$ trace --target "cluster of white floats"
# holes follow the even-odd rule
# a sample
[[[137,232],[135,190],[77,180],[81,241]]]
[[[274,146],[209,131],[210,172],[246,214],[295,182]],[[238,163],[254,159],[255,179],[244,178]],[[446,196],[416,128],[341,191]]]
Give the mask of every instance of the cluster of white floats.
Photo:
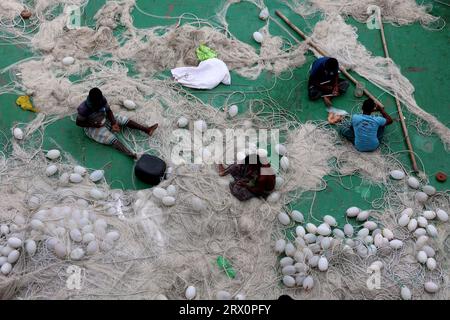
[[[204,119],[199,119],[193,122],[194,129],[200,132],[204,132],[207,130],[208,126]],[[177,126],[180,128],[185,128],[189,126],[190,120],[184,116],[182,116],[177,119]],[[229,107],[227,112],[230,118],[234,118],[239,112],[239,108],[237,105],[233,105]]]
[[[152,191],[153,198],[156,199],[156,203],[162,204],[166,207],[171,207],[176,204],[177,196],[177,190],[176,186],[171,184],[165,188],[161,187],[154,187]],[[194,195],[190,196],[190,204],[193,211],[198,212],[203,212],[206,208],[205,201]]]
[[[18,261],[21,253],[25,252],[30,256],[35,255],[38,247],[38,243],[43,243],[42,247],[51,252],[57,257],[61,259],[81,260],[87,255],[93,255],[100,251],[108,251],[113,248],[115,243],[120,238],[120,233],[116,230],[112,229],[104,219],[86,209],[80,209],[67,206],[62,206],[39,210],[34,214],[28,223],[21,215],[15,218],[14,223],[0,225],[0,231],[1,235],[0,242],[0,260],[1,272],[5,275],[9,274],[13,268],[14,263]]]
[[[59,180],[62,185],[66,185],[70,183],[77,184],[83,182],[86,176],[88,176],[90,181],[95,183],[101,181],[104,176],[104,170],[96,170],[87,175],[88,171],[87,169],[81,166],[73,166],[73,172],[64,172],[59,176]],[[89,191],[89,195],[94,199],[99,200],[106,198],[106,194],[102,191],[94,187]],[[47,177],[51,177],[55,175],[59,170],[58,164],[53,163],[46,167],[45,173]],[[47,158],[53,161],[58,159],[61,155],[59,150],[54,149],[49,151],[45,154]]]
[[[256,42],[261,44],[262,43],[264,42],[264,36],[261,32],[257,31],[253,33],[253,38]],[[265,20],[269,19],[270,15],[268,8],[267,7],[262,9],[259,15],[259,17],[261,20]]]
[[[161,202],[164,206],[169,207],[174,206],[176,202],[177,190],[176,186],[172,185],[170,185],[166,188],[160,187],[155,187],[152,192],[153,196]]]
[[[331,216],[328,215],[323,218],[323,223],[318,226],[312,223],[308,223],[304,226],[300,225],[296,227],[296,237],[294,243],[288,242],[284,239],[276,240],[274,248],[277,254],[284,254],[285,256],[280,261],[281,273],[284,275],[282,280],[284,285],[289,288],[296,287],[311,290],[314,286],[314,279],[311,273],[311,268],[316,268],[323,272],[328,270],[329,264],[327,256],[327,250],[341,244],[345,236],[344,231],[333,227],[337,227],[337,221]],[[305,222],[303,214],[296,210],[294,210],[288,214],[283,211],[278,214],[278,219],[281,224],[285,226],[290,225],[292,221],[302,224]],[[349,238],[345,246],[348,251],[353,251],[352,247],[356,247],[356,242]],[[347,228],[348,237],[353,235],[353,229]]]
[[[51,252],[57,257],[63,259],[80,260],[87,255],[93,255],[100,250],[105,251],[112,249],[115,242],[119,239],[120,235],[118,231],[111,228],[104,219],[87,209],[88,205],[87,200],[79,199],[75,208],[67,206],[54,207],[37,211],[29,221],[19,215],[15,217],[14,222],[9,224],[1,224],[0,229],[0,265],[2,274],[7,275],[13,270],[13,266],[24,252],[31,257],[36,253],[39,243],[43,243],[42,247]],[[104,170],[96,170],[89,174],[85,168],[80,166],[75,166],[72,173],[66,172],[62,173],[59,178],[60,182],[66,184],[70,183],[79,184],[88,176],[92,182],[97,182],[104,178]],[[97,188],[93,188],[88,191],[88,195],[94,200],[101,200],[106,198],[106,194]],[[29,198],[28,203],[31,209],[38,209],[42,204],[38,196],[33,195]],[[48,177],[55,175],[59,169],[56,163],[52,163],[46,168],[45,173]],[[49,160],[54,161],[60,158],[61,154],[59,150],[54,149],[47,152],[46,156]],[[110,206],[104,213],[110,215],[115,213],[115,208]]]
[[[372,211],[361,209],[357,207],[351,207],[346,210],[346,216],[362,224],[362,228],[355,233],[355,229],[352,224],[347,224],[341,229],[337,228],[337,223],[334,217],[327,215],[323,217],[323,222],[317,226],[312,223],[297,226],[295,231],[296,237],[293,243],[282,239],[277,240],[274,247],[276,254],[284,254],[279,263],[283,277],[282,281],[285,286],[291,288],[295,287],[310,290],[314,287],[314,281],[312,269],[317,269],[322,272],[326,272],[329,267],[328,256],[332,249],[340,249],[345,254],[351,255],[356,254],[363,258],[376,255],[379,250],[400,250],[404,245],[402,240],[396,239],[392,230],[379,226],[377,222],[369,220]],[[430,221],[448,222],[448,213],[441,209],[427,210],[415,214],[412,208],[405,208],[398,217],[398,223],[401,227],[408,228],[415,238],[415,252],[418,263],[425,265],[431,271],[436,269],[437,263],[434,258],[435,252],[430,243],[430,238],[438,237],[438,230]],[[304,214],[294,209],[290,214],[283,211],[278,214],[278,221],[284,226],[290,226],[293,222],[297,224],[304,224]],[[427,185],[415,194],[415,199],[420,203],[426,202],[429,196],[435,195],[436,191],[434,187]],[[425,292],[434,293],[439,290],[439,285],[432,281],[428,281],[424,283]],[[402,286],[400,294],[403,299],[411,299],[412,295],[408,287]],[[420,189],[420,183],[416,178],[410,177],[407,182],[412,189]],[[397,180],[406,178],[402,171],[395,170],[390,173],[391,177]],[[369,268],[381,270],[383,266],[383,261],[374,261]]]
[[[36,251],[36,244],[33,240],[29,240],[24,243],[21,235],[19,232],[21,225],[25,223],[25,219],[20,216],[16,216],[15,223],[10,225],[6,224],[2,224],[0,227],[0,272],[4,275],[8,275],[12,270],[14,265],[19,259],[25,245],[25,250],[31,254],[34,254]]]
[[[426,185],[421,188],[421,186],[420,182],[417,178],[409,176],[406,180],[407,185],[411,188],[415,190],[417,190],[414,196],[415,200],[419,203],[423,204],[427,202],[430,196],[433,196],[436,192],[436,188],[430,185]],[[402,180],[406,178],[406,176],[404,172],[400,170],[392,170],[390,173],[391,178],[395,180]]]

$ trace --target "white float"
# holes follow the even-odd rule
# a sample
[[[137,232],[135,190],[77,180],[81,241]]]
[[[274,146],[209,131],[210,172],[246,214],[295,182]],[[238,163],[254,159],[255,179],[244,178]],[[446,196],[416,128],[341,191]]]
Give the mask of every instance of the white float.
[[[346,210],[347,217],[351,218],[354,217],[358,216],[358,215],[361,211],[362,210],[357,207],[351,207]]]
[[[68,57],[64,57],[62,60],[62,63],[66,66],[72,65],[75,61],[75,58],[70,56],[66,56]]]
[[[262,9],[259,15],[259,18],[262,20],[267,20],[269,17],[270,16],[268,8],[267,7]]]
[[[77,173],[71,173],[69,177],[69,181],[73,183],[78,183],[82,182],[83,179],[81,175]]]
[[[175,205],[176,199],[174,197],[170,196],[166,196],[162,198],[162,203],[166,206],[171,206]]]
[[[49,177],[53,175],[58,171],[58,167],[55,165],[51,165],[47,167],[45,172],[48,177],[49,175]]]
[[[18,140],[22,140],[24,136],[24,135],[23,131],[19,128],[14,128],[13,131],[13,136]]]
[[[420,183],[418,179],[414,177],[409,177],[407,181],[408,186],[414,189],[418,189],[420,185]]]
[[[127,99],[123,101],[123,105],[126,109],[131,110],[137,109],[136,108],[136,103],[134,101]]]
[[[55,149],[54,149],[47,151],[46,157],[49,159],[54,160],[60,157],[61,154],[59,150]]]
[[[92,172],[89,177],[92,182],[97,182],[101,180],[104,176],[104,171],[102,170],[96,170]]]
[[[286,171],[288,170],[289,166],[289,159],[285,156],[283,156],[280,161],[280,165],[283,170]]]
[[[239,110],[238,106],[237,105],[233,105],[228,109],[228,113],[231,118],[235,117],[238,114]]]
[[[427,201],[428,199],[428,195],[424,192],[418,192],[415,194],[415,198],[419,203],[423,203]]]
[[[200,132],[205,132],[207,129],[207,125],[205,121],[203,120],[198,120],[194,122],[194,126],[195,130],[199,131]]]
[[[447,212],[441,209],[437,209],[436,214],[438,219],[442,222],[447,222],[448,220],[448,216]]]
[[[275,150],[278,155],[282,156],[286,155],[287,151],[287,149],[284,145],[280,144],[276,144],[275,146]]]
[[[188,286],[185,292],[185,295],[186,299],[191,300],[195,298],[196,294],[196,288],[193,286]]]
[[[177,121],[177,126],[180,128],[184,128],[189,124],[189,120],[185,117],[184,116],[180,117]]]
[[[397,180],[401,180],[401,179],[405,178],[405,173],[403,171],[399,170],[392,170],[391,172],[390,170],[390,175],[393,179]]]
[[[83,176],[85,175],[87,171],[86,168],[85,168],[81,166],[75,166],[74,169],[74,173],[78,173],[79,175]]]
[[[427,185],[422,188],[423,192],[427,194],[429,196],[431,196],[435,194],[436,192],[436,188],[430,185]]]
[[[263,34],[257,31],[258,32],[254,32],[253,35],[253,37],[256,42],[261,43],[264,41],[264,37]]]
[[[277,217],[278,217],[279,222],[284,225],[289,225],[290,223],[290,219],[288,215],[284,212],[280,212]]]

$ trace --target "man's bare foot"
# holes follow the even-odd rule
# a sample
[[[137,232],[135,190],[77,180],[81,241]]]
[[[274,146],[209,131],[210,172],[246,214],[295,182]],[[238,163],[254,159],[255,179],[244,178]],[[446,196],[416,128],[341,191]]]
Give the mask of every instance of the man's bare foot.
[[[158,127],[158,124],[156,124],[152,126],[150,127],[149,127],[147,132],[150,137]]]

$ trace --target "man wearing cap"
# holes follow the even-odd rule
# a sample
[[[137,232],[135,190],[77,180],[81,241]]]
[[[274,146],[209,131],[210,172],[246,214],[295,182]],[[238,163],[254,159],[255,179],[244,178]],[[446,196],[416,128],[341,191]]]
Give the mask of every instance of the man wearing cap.
[[[311,67],[308,85],[308,95],[310,100],[318,100],[322,97],[327,107],[331,107],[332,105],[331,98],[342,95],[347,91],[349,84],[347,80],[339,78],[339,63],[335,58],[329,57],[323,57],[314,61]]]

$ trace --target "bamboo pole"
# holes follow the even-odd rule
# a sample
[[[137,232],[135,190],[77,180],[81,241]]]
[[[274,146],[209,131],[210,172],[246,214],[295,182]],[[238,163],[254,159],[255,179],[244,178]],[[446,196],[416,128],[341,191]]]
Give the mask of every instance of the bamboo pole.
[[[401,104],[398,97],[397,93],[395,93],[395,100],[399,116],[404,137],[408,148],[409,154],[411,160],[413,171],[417,173],[419,171],[418,169],[414,151],[412,146],[402,110]],[[381,11],[379,11],[378,18],[379,20],[380,32],[386,59],[390,59],[389,51],[388,50],[387,43],[384,30],[384,27],[381,15]]]
[[[276,14],[288,25],[305,40],[310,47],[311,47],[321,55],[324,56],[328,56],[326,52],[321,49],[308,37],[297,27],[283,14],[278,10],[276,10]],[[355,84],[355,85],[359,83],[351,74],[349,74],[347,70],[341,66],[340,65],[340,70],[342,74],[343,74],[351,81]],[[372,99],[376,104],[383,108],[384,108],[383,104],[372,94],[366,89],[364,89],[364,94],[368,97]],[[300,42],[297,40],[296,38],[297,42]]]

